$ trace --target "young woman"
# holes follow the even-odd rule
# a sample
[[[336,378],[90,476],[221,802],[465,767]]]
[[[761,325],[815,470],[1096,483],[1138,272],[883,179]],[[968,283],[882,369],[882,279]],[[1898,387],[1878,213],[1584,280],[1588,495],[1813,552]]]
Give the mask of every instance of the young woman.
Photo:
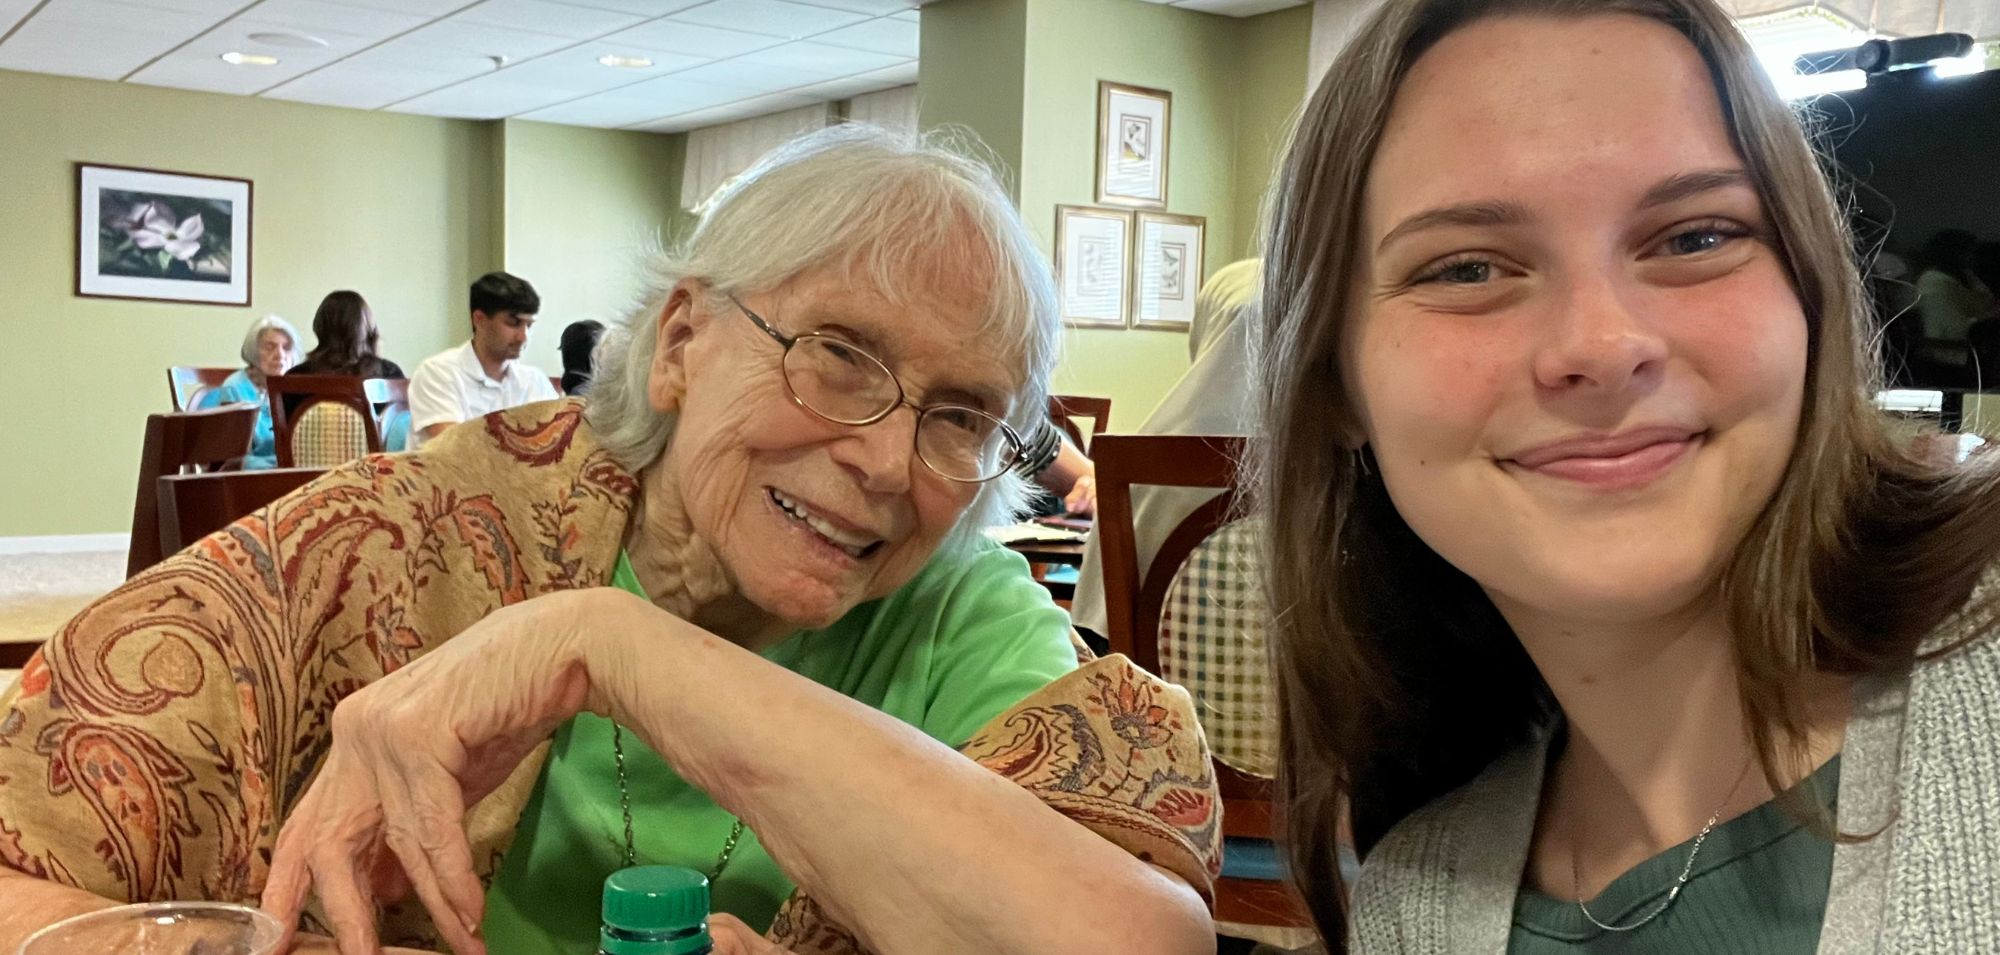
[[[1269,440],[1257,465],[1261,502],[1274,515],[1266,552],[1283,707],[1282,781],[1294,873],[1324,932],[1361,952],[1993,951],[2000,906],[2000,663],[1980,582],[2000,545],[2000,495],[1991,466],[1927,467],[1870,405],[1880,370],[1843,220],[1798,123],[1777,98],[1727,16],[1709,0],[1418,0],[1384,5],[1336,64],[1307,108],[1274,202],[1261,333]],[[1364,865],[1349,904],[1343,903],[1334,833],[1345,793]]]

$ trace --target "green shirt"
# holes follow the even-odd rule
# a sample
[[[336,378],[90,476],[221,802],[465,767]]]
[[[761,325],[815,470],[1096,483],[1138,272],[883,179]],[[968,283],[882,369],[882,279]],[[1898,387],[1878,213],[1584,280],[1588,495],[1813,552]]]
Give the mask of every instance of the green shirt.
[[[935,557],[912,581],[887,598],[860,605],[826,630],[797,632],[764,652],[765,659],[917,727],[941,742],[957,748],[993,717],[1076,667],[1066,614],[1055,606],[1019,555],[983,541],[962,558]],[[596,952],[602,882],[621,865],[624,837],[610,721],[585,713],[560,728],[511,846],[488,893],[483,935],[493,955]],[[623,734],[638,864],[677,864],[710,874],[735,819],[680,777],[629,730]],[[764,931],[794,886],[764,851],[753,832],[746,831],[712,892],[712,906]],[[645,597],[622,552],[612,584]]]
[[[1763,955],[1810,955],[1816,950],[1825,913],[1832,869],[1833,843],[1799,823],[1773,800],[1713,829],[1702,846],[1689,880],[1678,899],[1653,921],[1631,932],[1603,932],[1587,921],[1573,899],[1557,899],[1525,887],[1517,896],[1508,950],[1511,955],[1647,955],[1654,953],[1741,952]],[[1623,925],[1652,911],[1674,883],[1686,861],[1692,840],[1638,864],[1616,880],[1590,903],[1591,915],[1608,924]],[[1837,755],[1807,779],[1816,801],[1831,807],[1838,788],[1839,762]]]

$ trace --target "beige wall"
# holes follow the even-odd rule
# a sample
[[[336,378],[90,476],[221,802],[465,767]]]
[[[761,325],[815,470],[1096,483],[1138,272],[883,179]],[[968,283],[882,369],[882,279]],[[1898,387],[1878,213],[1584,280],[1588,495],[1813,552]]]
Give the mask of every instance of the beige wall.
[[[407,367],[465,337],[465,289],[471,278],[506,261],[539,282],[551,316],[603,311],[625,294],[618,284],[640,220],[675,216],[679,138],[443,120],[0,71],[0,220],[0,378],[10,385],[10,462],[0,469],[0,537],[119,532],[128,528],[144,415],[170,408],[163,369],[170,364],[235,364],[243,331],[257,316],[276,311],[309,333],[310,315],[327,290],[353,287],[368,297],[384,331],[383,353]],[[79,298],[73,295],[74,170],[79,160],[253,179],[253,302],[249,308]],[[536,337],[534,355],[553,364],[557,327]],[[560,245],[579,232],[587,236],[572,255]],[[519,134],[510,151],[501,134]]]

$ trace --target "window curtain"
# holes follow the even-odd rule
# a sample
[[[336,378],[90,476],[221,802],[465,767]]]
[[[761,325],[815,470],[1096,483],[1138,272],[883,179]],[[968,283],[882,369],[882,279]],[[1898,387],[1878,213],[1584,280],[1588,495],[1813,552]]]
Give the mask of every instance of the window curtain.
[[[830,125],[833,117],[832,103],[823,103],[720,125],[693,130],[688,135],[681,198],[684,209],[695,210],[726,181],[742,172],[768,151],[797,136]]]
[[[918,132],[918,106],[917,87],[913,84],[859,95],[850,100],[847,117],[850,121],[874,125],[891,131],[913,133]]]

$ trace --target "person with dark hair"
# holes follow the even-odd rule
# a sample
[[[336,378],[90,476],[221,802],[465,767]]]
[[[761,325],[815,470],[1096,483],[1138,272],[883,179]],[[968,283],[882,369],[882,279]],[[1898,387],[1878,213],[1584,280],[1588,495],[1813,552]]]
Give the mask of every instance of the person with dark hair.
[[[396,363],[378,355],[380,332],[365,298],[353,290],[337,290],[325,296],[315,314],[312,325],[316,343],[304,360],[290,369],[288,374],[311,375],[349,375],[367,378],[401,378],[405,375]]]
[[[571,324],[563,330],[559,348],[564,369],[560,389],[567,395],[581,395],[588,389],[593,373],[592,354],[604,330],[603,323],[593,320],[582,320]]]
[[[540,308],[539,295],[525,279],[498,270],[481,276],[470,288],[471,340],[424,360],[410,381],[409,396],[412,415],[411,448],[417,448],[452,424],[516,406],[559,397],[542,370],[518,361]]]
[[[1963,347],[1975,322],[1994,313],[1995,295],[1974,271],[1974,257],[1979,242],[1973,233],[1959,229],[1943,229],[1930,239],[1918,256],[1917,305],[1926,341],[1958,345],[1957,354],[1960,365],[1967,361]]]

